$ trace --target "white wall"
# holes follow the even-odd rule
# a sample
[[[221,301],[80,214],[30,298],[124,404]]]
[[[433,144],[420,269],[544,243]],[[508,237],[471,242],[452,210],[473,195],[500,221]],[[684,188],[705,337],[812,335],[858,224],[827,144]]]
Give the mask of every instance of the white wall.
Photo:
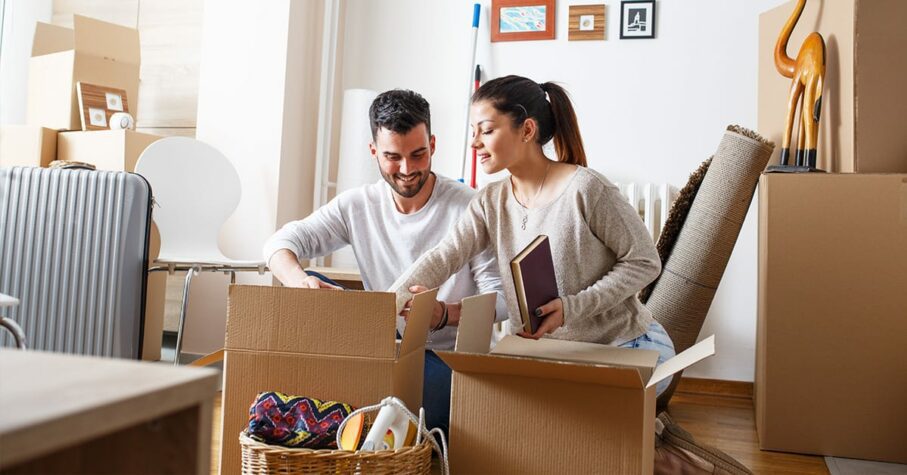
[[[0,0],[0,5],[3,9],[2,39],[0,39],[2,46],[0,53],[0,124],[24,124],[26,119],[26,95],[28,75],[28,59],[30,58],[36,22],[50,23],[52,16],[52,0]]]
[[[240,0],[210,0],[205,2],[202,41],[196,138],[222,150],[240,174],[242,197],[237,209],[221,230],[220,247],[227,256],[238,259],[260,259],[263,242],[274,232],[279,216],[303,216],[311,212],[311,199],[312,163],[302,158],[314,155],[314,135],[317,107],[317,70],[313,73],[310,64],[318,64],[320,41],[321,2],[278,0],[257,3]],[[183,351],[191,353],[206,353],[223,347],[228,277],[211,273],[199,275],[193,283]],[[270,275],[260,276],[246,272],[237,277],[239,283],[271,283]]]
[[[680,188],[694,169],[714,152],[725,128],[730,123],[756,128],[758,14],[784,0],[701,0],[696,2],[658,1],[655,40],[619,40],[619,1],[607,1],[606,41],[567,42],[568,5],[589,2],[557,2],[557,39],[552,41],[489,43],[489,1],[483,1],[478,55],[487,79],[508,74],[522,74],[540,82],[550,80],[562,82],[573,96],[591,166],[616,181],[667,182]],[[342,88],[361,87],[380,91],[399,86],[421,92],[432,105],[433,132],[439,137],[434,170],[459,178],[469,74],[469,37],[473,1],[347,0]],[[750,211],[701,335],[717,334],[717,355],[687,372],[689,376],[753,381],[756,302],[756,227],[754,207]]]

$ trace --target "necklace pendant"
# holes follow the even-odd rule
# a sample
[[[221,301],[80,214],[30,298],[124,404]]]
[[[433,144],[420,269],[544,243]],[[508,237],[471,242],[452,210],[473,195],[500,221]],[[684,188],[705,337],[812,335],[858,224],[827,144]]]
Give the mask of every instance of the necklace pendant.
[[[522,230],[526,230],[526,226],[528,219],[528,214],[527,214],[522,217],[522,222],[521,224]]]

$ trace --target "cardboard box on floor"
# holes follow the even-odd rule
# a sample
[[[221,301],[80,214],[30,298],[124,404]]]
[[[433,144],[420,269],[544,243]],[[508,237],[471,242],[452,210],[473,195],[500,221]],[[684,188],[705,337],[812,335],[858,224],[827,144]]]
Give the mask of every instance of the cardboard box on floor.
[[[29,68],[27,107],[27,123],[59,130],[81,130],[81,120],[75,84],[80,81],[126,90],[128,108],[133,117],[137,117],[140,61],[140,46],[138,30],[78,15],[73,15],[74,29],[37,22]]]
[[[56,158],[57,142],[57,131],[40,126],[18,125],[5,125],[0,128],[0,167],[26,166],[35,167],[46,167]]]
[[[357,407],[374,404],[391,395],[398,397],[414,412],[421,408],[425,341],[437,291],[424,292],[415,297],[406,331],[401,342],[395,342],[395,294],[383,292],[320,290],[247,285],[231,285],[229,291],[226,343],[225,347],[220,474],[240,473],[241,455],[238,436],[248,423],[248,410],[258,393],[265,391],[279,391],[289,394],[345,402]]]
[[[481,324],[467,328],[461,320],[456,351],[437,353],[453,370],[450,429],[450,464],[452,473],[508,473],[519,474],[542,473],[653,473],[655,421],[655,386],[657,382],[714,353],[714,338],[710,337],[656,368],[658,353],[654,351],[624,349],[595,344],[547,339],[536,341],[508,335],[488,355],[490,333]],[[479,317],[466,309],[464,300],[463,319],[480,318],[492,324],[494,306],[492,299],[487,315]],[[471,336],[472,331],[484,332],[480,337]]]
[[[885,173],[892,172],[907,173],[907,134],[903,133],[903,114],[907,107],[907,98],[903,86],[907,81],[907,55],[903,52],[907,39],[907,30],[902,26],[907,14],[907,2],[900,0],[836,0],[820,2],[808,2],[789,41],[788,55],[795,59],[806,35],[817,30],[826,40],[826,75],[822,101],[819,133],[818,166],[829,172]],[[773,55],[775,44],[785,23],[794,9],[795,1],[789,1],[760,15],[759,22],[758,130],[762,135],[778,144],[770,163],[778,163],[791,80],[780,75],[775,69]]]
[[[755,386],[756,424],[762,449],[907,463],[904,424],[907,420],[907,302],[907,174],[805,174],[797,175],[765,174],[759,182],[759,220],[758,309]]]

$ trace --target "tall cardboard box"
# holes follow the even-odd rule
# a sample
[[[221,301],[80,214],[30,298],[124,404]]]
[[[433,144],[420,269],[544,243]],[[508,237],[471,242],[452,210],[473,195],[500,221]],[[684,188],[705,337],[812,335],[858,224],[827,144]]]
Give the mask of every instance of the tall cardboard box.
[[[834,172],[880,173],[894,172],[907,174],[907,136],[904,132],[904,112],[907,108],[907,95],[903,92],[907,79],[907,30],[903,24],[907,14],[907,2],[900,0],[836,0],[807,3],[788,45],[788,55],[795,59],[804,39],[811,32],[818,31],[826,40],[826,72],[819,131],[818,166],[824,170]],[[774,67],[773,52],[778,37],[796,2],[790,1],[759,15],[758,128],[761,134],[778,144],[770,163],[778,163],[787,107],[788,93],[792,80],[781,76]]]
[[[140,59],[140,46],[138,30],[78,15],[73,15],[74,29],[37,22],[29,68],[27,107],[27,123],[59,130],[81,130],[80,114],[75,84],[79,81],[126,90],[129,112],[137,118]]]
[[[655,386],[658,382],[714,353],[714,337],[710,337],[655,368],[659,353],[654,351],[625,349],[596,344],[549,339],[531,340],[512,335],[503,338],[489,354],[490,332],[480,325],[465,327],[461,318],[456,351],[437,353],[453,370],[450,425],[450,464],[452,473],[532,474],[571,473],[652,473],[654,460]],[[484,342],[478,346],[471,332],[483,332]],[[468,353],[463,350],[463,340],[470,342]],[[492,314],[482,319],[490,323],[494,319]]]
[[[5,125],[0,128],[0,167],[26,166],[35,167],[46,167],[56,158],[57,131],[40,126],[18,125]]]
[[[907,415],[907,210],[907,174],[819,174],[797,175],[765,174],[759,182],[759,220],[758,311],[755,384],[756,422],[761,449],[907,463],[907,437],[903,434]]]
[[[147,146],[163,137],[156,135],[136,132],[131,130],[99,130],[97,131],[84,131],[62,132],[57,135],[57,159],[90,163],[100,170],[121,171],[133,172],[137,161]],[[154,361],[159,360],[161,356],[162,335],[166,293],[166,282],[167,274],[163,272],[149,273],[147,285],[145,324],[143,350],[143,359]],[[157,258],[160,247],[160,235],[153,222],[149,246],[149,264]]]
[[[421,405],[424,361],[424,347],[437,290],[422,293],[415,297],[406,331],[401,342],[395,342],[395,294],[381,292],[321,290],[231,284],[229,292],[224,374],[220,470],[222,474],[240,473],[241,455],[238,436],[248,423],[248,409],[259,392],[279,391],[289,394],[345,402],[357,407],[374,404],[391,395],[398,397],[415,413]]]

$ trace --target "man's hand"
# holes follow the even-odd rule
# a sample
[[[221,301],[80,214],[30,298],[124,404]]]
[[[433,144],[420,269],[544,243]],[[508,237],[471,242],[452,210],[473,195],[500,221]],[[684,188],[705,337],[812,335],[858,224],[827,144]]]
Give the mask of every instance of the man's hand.
[[[436,301],[429,327],[431,329],[435,328],[440,322],[443,315],[444,308],[441,302]],[[412,304],[412,298],[404,304],[404,308],[400,314],[408,323],[408,319]],[[429,290],[428,288],[420,285],[414,285],[409,288],[410,292],[415,295]]]
[[[525,338],[539,339],[546,334],[551,333],[564,324],[563,304],[560,298],[557,298],[536,309],[536,315],[543,318],[537,330],[534,334],[530,334],[524,331],[516,334]]]
[[[308,275],[297,284],[299,285],[288,285],[291,287],[305,288],[316,289],[326,289],[341,290],[343,288],[329,284],[316,277]]]
[[[281,249],[271,257],[269,266],[272,273],[286,287],[298,288],[329,289],[341,290],[342,288],[325,283],[316,277],[310,276],[303,270],[298,261],[297,256],[287,249]]]

